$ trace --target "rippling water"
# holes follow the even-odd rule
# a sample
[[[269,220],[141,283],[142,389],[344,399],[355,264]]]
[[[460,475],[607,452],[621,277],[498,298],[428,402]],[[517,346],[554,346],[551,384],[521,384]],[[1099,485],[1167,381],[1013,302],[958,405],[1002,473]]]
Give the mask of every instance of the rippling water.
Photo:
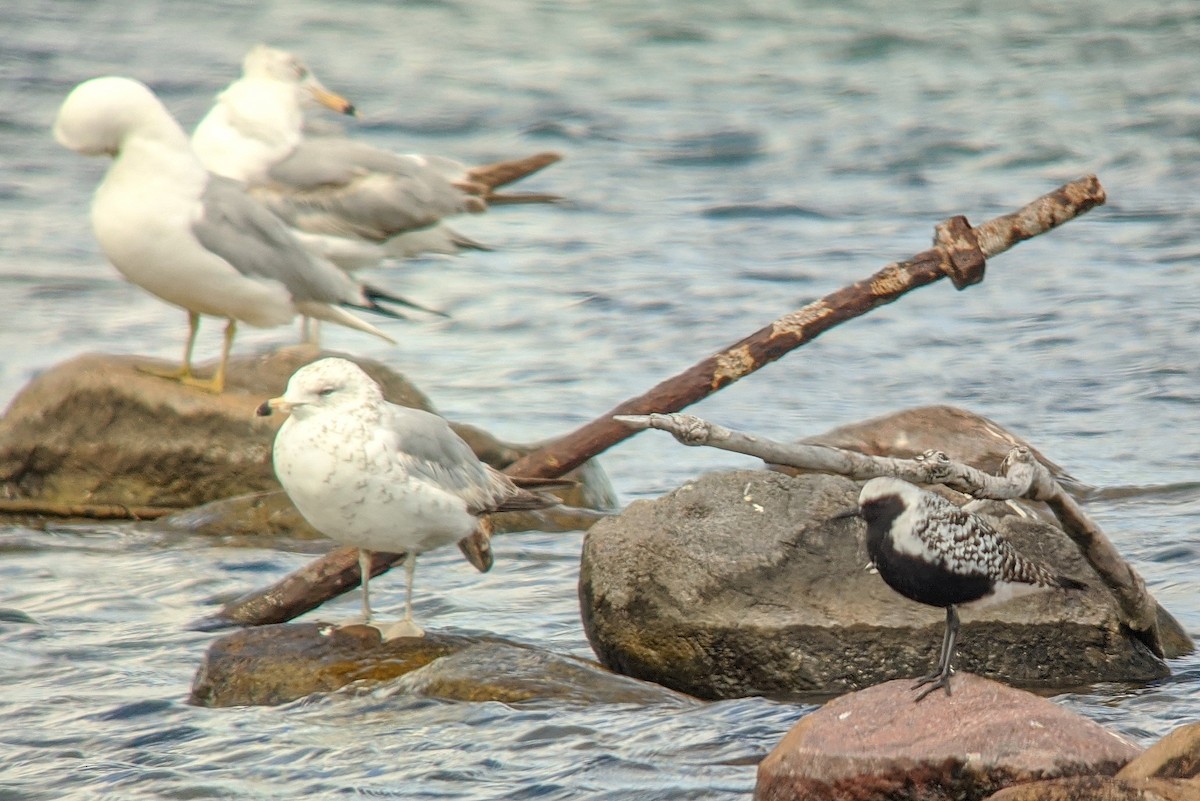
[[[99,254],[85,217],[90,194],[106,165],[59,149],[47,132],[56,107],[75,82],[104,73],[148,81],[187,127],[196,123],[250,45],[261,40],[298,51],[330,87],[352,98],[364,113],[354,133],[377,144],[480,162],[552,147],[567,157],[528,186],[572,197],[570,208],[506,208],[458,225],[499,251],[416,263],[375,280],[453,312],[450,323],[393,325],[399,348],[327,327],[327,345],[381,359],[410,374],[446,414],[514,440],[539,440],[568,430],[808,301],[925,247],[935,222],[961,212],[978,224],[1089,171],[1100,175],[1110,204],[992,261],[985,283],[958,294],[945,281],[840,329],[696,407],[712,420],[784,439],[907,406],[948,401],[1004,422],[1084,480],[1104,488],[1088,507],[1189,631],[1200,631],[1196,402],[1200,396],[1200,91],[1197,77],[1200,13],[1193,3],[925,4],[910,12],[880,0],[828,3],[459,3],[128,4],[102,0],[12,7],[0,34],[0,400],[6,403],[39,369],[88,350],[178,357],[185,316],[121,281]],[[316,698],[275,709],[194,710],[182,702],[210,637],[184,628],[222,600],[304,564],[317,544],[224,542],[121,525],[0,530],[0,798],[395,797],[447,798],[745,798],[753,787],[754,763],[805,709],[753,699],[682,708],[448,703],[387,692]],[[503,537],[493,572],[479,577],[450,551],[426,556],[417,614],[433,625],[487,631],[586,656],[575,594],[580,534]],[[1174,661],[1172,678],[1150,687],[1098,686],[1057,700],[1143,743],[1200,716],[1200,658]],[[754,464],[731,454],[681,447],[653,433],[618,446],[602,459],[623,501],[656,495],[705,470]],[[292,330],[240,335],[239,352],[292,341]],[[401,602],[402,579],[379,580],[380,606]],[[220,332],[209,330],[199,352],[216,355]]]

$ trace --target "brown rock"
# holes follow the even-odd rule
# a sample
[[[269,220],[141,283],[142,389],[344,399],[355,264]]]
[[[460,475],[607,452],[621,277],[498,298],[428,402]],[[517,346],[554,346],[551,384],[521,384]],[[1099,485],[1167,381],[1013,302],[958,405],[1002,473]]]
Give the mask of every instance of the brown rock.
[[[0,420],[0,514],[6,501],[20,513],[39,508],[80,514],[91,508],[184,509],[227,498],[279,489],[269,458],[274,435],[285,416],[257,417],[254,412],[262,401],[282,393],[291,374],[304,364],[330,354],[352,359],[380,382],[389,401],[431,411],[431,403],[403,377],[378,362],[325,353],[304,345],[283,348],[263,355],[231,358],[225,393],[216,396],[139,371],[137,365],[170,366],[160,361],[126,356],[84,355],[48,370],[23,389]],[[524,449],[497,441],[476,428],[454,426],[481,456],[501,468],[523,453]],[[612,491],[594,464],[583,475],[588,486],[579,492],[596,506],[613,505]],[[197,369],[202,376],[211,366]]]
[[[1200,784],[1193,781],[1166,779],[1127,779],[1099,776],[1088,776],[1036,782],[1004,789],[988,797],[987,801],[1200,801]]]
[[[1177,728],[1164,737],[1123,768],[1117,777],[1125,779],[1158,778],[1176,778],[1187,779],[1196,778],[1200,772],[1200,721]]]
[[[1052,474],[1069,489],[1087,489],[1084,485],[1068,475],[1064,469],[1047,458],[1029,443],[988,418],[958,407],[937,405],[906,409],[836,428],[822,434],[804,438],[802,442],[846,449],[871,455],[911,458],[931,449],[943,451],[953,460],[968,464],[991,474],[998,474],[1001,463],[1013,447],[1022,446],[1028,448],[1038,460],[1047,466]],[[793,467],[772,466],[785,472],[798,473]]]
[[[557,655],[495,638],[430,632],[421,638],[399,638],[383,643],[377,628],[362,625],[341,627],[319,623],[289,623],[239,630],[213,642],[195,676],[189,702],[203,706],[277,705],[318,692],[330,692],[357,681],[372,684],[401,679],[400,689],[433,697],[462,700],[513,702],[550,698],[578,702],[691,704],[695,701],[663,688],[607,672],[592,662]]]
[[[1008,785],[1039,779],[1078,775],[1111,774],[1138,753],[1136,746],[1087,719],[1035,695],[969,674],[956,675],[953,696],[935,693],[919,704],[914,703],[911,681],[893,681],[835,699],[800,720],[760,764],[754,798],[758,801],[885,799],[980,799]]]
[[[944,628],[944,611],[904,599],[868,570],[862,525],[830,518],[855,505],[859,485],[843,477],[814,474],[792,477],[767,470],[708,474],[656,500],[633,502],[617,516],[599,522],[585,535],[580,572],[581,615],[590,644],[602,663],[612,669],[706,699],[762,695],[793,700],[858,689],[891,679],[927,674],[936,661]],[[1072,687],[1103,680],[1146,681],[1170,674],[1166,665],[1122,629],[1112,600],[1062,530],[1008,512],[1004,517],[989,516],[992,523],[1023,552],[1093,585],[1088,591],[1041,593],[989,608],[963,611],[956,666],[1025,686]]]

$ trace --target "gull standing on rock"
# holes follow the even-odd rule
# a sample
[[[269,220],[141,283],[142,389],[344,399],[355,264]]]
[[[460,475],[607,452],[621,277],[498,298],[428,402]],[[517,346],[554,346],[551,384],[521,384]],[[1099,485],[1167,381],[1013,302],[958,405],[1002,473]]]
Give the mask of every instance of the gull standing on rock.
[[[190,331],[180,369],[158,374],[216,393],[223,391],[226,366],[238,320],[259,328],[289,323],[298,313],[371,333],[393,343],[391,337],[343,309],[346,305],[393,317],[401,315],[378,304],[383,301],[429,311],[407,300],[357,282],[329,262],[309,254],[278,219],[234,182],[208,173],[193,154],[186,134],[150,89],[138,81],[120,77],[101,77],[79,84],[63,102],[54,125],[54,136],[61,145],[86,155],[109,155],[114,159],[90,206],[93,228],[103,253],[128,280],[189,313]],[[192,374],[191,357],[202,314],[228,319],[220,364],[211,380],[200,380]]]
[[[227,87],[193,133],[192,142],[198,156],[210,171],[245,183],[255,195],[297,231],[304,244],[348,270],[368,266],[388,257],[401,258],[428,252],[453,254],[465,249],[488,249],[441,224],[442,218],[468,212],[484,212],[491,204],[559,202],[558,196],[529,193],[502,194],[494,191],[560,160],[559,154],[546,152],[520,159],[471,168],[453,160],[436,156],[400,155],[340,136],[305,136],[304,107],[316,102],[343,113],[354,114],[354,105],[323,87],[301,61],[286,51],[258,44],[244,57],[242,77]]]
[[[371,620],[369,589],[372,551],[406,552],[406,611],[403,619],[383,632],[385,638],[423,635],[412,615],[413,578],[418,554],[480,534],[486,546],[492,531],[490,512],[547,508],[557,503],[557,498],[524,490],[507,476],[482,462],[440,416],[387,402],[379,385],[354,363],[340,358],[324,358],[295,371],[283,396],[264,401],[257,413],[268,416],[274,410],[292,413],[276,434],[272,459],[277,477],[295,506],[312,526],[335,541],[359,548],[364,623]],[[480,570],[490,568],[490,550],[486,559]]]
[[[866,482],[859,493],[858,508],[838,517],[861,516],[867,523],[867,550],[881,577],[894,591],[916,602],[946,608],[946,627],[938,664],[932,673],[919,679],[912,689],[930,685],[914,699],[919,701],[941,686],[950,695],[950,677],[959,624],[956,607],[962,605],[985,606],[1047,589],[1083,589],[1086,585],[1021,555],[1012,545],[981,518],[958,507],[943,497],[896,478],[879,476]]]

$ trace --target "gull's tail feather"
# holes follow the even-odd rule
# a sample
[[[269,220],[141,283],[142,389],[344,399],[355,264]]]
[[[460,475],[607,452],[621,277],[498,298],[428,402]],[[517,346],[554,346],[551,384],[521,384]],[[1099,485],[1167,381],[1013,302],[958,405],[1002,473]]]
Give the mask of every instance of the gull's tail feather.
[[[577,488],[580,483],[571,479],[555,478],[541,478],[517,476],[508,476],[512,483],[520,488],[538,492],[546,492],[556,490],[567,490]]]
[[[445,318],[451,317],[447,313],[424,306],[408,299],[385,291],[369,285],[363,285],[363,292],[369,303],[365,308],[378,313],[403,319],[403,316],[378,304],[379,300],[386,302],[421,311]]]
[[[495,250],[492,247],[479,242],[443,225],[450,237],[450,241],[460,250],[475,250],[485,252],[491,252]]]
[[[448,226],[442,224],[429,228],[405,232],[391,238],[386,245],[388,255],[397,258],[408,258],[428,254],[456,255],[465,250],[492,251],[491,247],[474,240],[452,229]]]
[[[489,511],[529,511],[547,508],[560,504],[562,500],[552,495],[538,491],[531,491],[518,487],[514,487],[515,491],[503,498],[496,501]]]
[[[375,335],[392,344],[398,344],[395,340],[371,324],[359,319],[343,308],[329,304],[312,301],[302,301],[295,304],[297,311],[304,316],[335,323],[354,329]],[[401,316],[385,309],[371,309],[388,316],[399,317]]]
[[[496,193],[490,192],[481,197],[491,206],[500,205],[534,204],[547,204],[562,203],[566,200],[563,196],[545,193]]]

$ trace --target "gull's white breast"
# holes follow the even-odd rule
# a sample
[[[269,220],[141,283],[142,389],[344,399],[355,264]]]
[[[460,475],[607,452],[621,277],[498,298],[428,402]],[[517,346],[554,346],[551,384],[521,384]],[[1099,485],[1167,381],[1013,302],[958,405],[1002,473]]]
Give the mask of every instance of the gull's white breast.
[[[345,544],[376,551],[423,551],[455,542],[473,532],[477,521],[460,497],[411,472],[412,458],[396,448],[396,438],[391,430],[377,426],[375,414],[321,413],[304,420],[294,416],[285,422],[275,440],[274,461],[277,477],[303,516],[321,533]]]

